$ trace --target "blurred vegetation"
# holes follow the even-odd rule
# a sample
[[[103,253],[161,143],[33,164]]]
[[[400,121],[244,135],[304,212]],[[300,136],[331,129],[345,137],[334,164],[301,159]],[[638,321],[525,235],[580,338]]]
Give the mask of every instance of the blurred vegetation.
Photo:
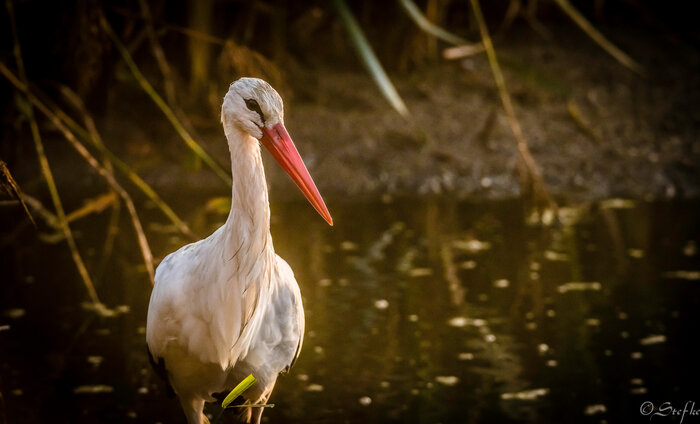
[[[403,71],[440,58],[439,39],[454,46],[479,41],[478,28],[472,9],[467,4],[451,0],[427,0],[420,2],[405,0],[378,3],[370,1],[321,1],[291,2],[283,0],[214,2],[210,1],[72,1],[46,4],[29,0],[15,1],[19,34],[22,41],[30,80],[59,81],[68,85],[94,110],[100,111],[114,86],[113,81],[124,78],[122,65],[123,57],[99,18],[104,16],[140,66],[157,67],[161,75],[151,75],[156,88],[172,105],[182,101],[184,107],[199,106],[203,100],[209,101],[217,114],[221,92],[236,75],[252,75],[266,79],[274,86],[284,86],[284,73],[322,61],[329,65],[354,66],[356,60],[348,50],[348,40],[338,38],[332,30],[345,21],[336,17],[339,5],[355,17],[360,31],[385,67],[393,71]],[[621,63],[636,71],[642,71],[640,65],[605,38],[577,7],[601,20],[605,9],[632,11],[659,26],[669,11],[656,2],[597,0],[592,11],[590,2],[571,3],[567,0],[498,0],[484,3],[485,17],[500,33],[521,17],[546,34],[546,28],[537,21],[539,15],[547,16],[562,11]],[[9,60],[13,42],[7,26],[3,33],[2,42],[3,62]],[[40,17],[31,9],[41,3],[43,13]],[[673,37],[693,37],[684,33],[668,32]],[[2,21],[9,22],[6,13]]]
[[[152,101],[192,153],[192,167],[207,166],[225,185],[231,185],[227,159],[214,156],[201,144],[199,133],[219,114],[221,99],[231,81],[242,76],[261,77],[292,97],[299,94],[289,85],[288,75],[305,75],[308,69],[355,69],[361,64],[377,84],[378,91],[429,147],[431,137],[420,128],[389,76],[434,63],[486,53],[498,93],[519,155],[521,188],[538,214],[557,209],[541,175],[548,170],[541,170],[532,158],[501,70],[494,43],[520,18],[544,39],[552,36],[540,16],[566,15],[612,59],[636,74],[645,75],[645,68],[604,36],[595,26],[604,21],[604,10],[613,10],[616,16],[632,11],[652,28],[662,28],[664,35],[697,46],[691,20],[674,15],[672,30],[664,23],[669,12],[660,2],[631,0],[586,2],[521,0],[478,2],[439,0],[381,2],[344,0],[295,2],[285,0],[221,1],[96,1],[41,2],[30,0],[5,0],[0,51],[0,96],[4,128],[0,153],[5,194],[42,219],[40,226],[59,231],[68,244],[91,301],[100,302],[70,229],[70,222],[109,207],[116,218],[122,203],[128,211],[147,273],[152,281],[154,260],[132,195],[146,196],[164,214],[176,231],[192,239],[197,238],[175,212],[122,156],[129,139],[103,139],[95,117],[120,111],[112,106],[126,83],[141,88],[142,97],[122,99],[121,108]],[[107,193],[87,198],[85,205],[72,212],[65,210],[44,147],[44,136],[57,131],[103,181]],[[43,205],[37,196],[28,196],[26,203],[13,176],[19,156],[36,155],[52,206]],[[574,102],[570,101],[567,110],[584,133],[595,141],[599,138]],[[104,252],[108,256],[117,218],[111,220]],[[34,152],[24,145],[22,139],[32,139]],[[159,141],[160,149],[171,145]],[[118,114],[110,119],[119,123]]]

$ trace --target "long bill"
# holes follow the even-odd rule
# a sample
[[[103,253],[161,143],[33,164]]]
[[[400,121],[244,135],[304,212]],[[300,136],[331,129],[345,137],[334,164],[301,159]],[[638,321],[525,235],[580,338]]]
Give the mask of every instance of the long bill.
[[[318,190],[294,144],[286,129],[282,123],[278,123],[270,128],[266,127],[262,127],[263,136],[260,140],[280,165],[291,178],[318,213],[332,226],[333,222],[332,218]]]

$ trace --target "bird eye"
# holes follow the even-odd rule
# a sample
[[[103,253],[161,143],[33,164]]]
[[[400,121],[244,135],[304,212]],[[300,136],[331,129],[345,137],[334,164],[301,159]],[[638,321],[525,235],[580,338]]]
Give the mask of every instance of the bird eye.
[[[260,107],[257,101],[253,99],[246,99],[245,102],[247,108],[252,111],[257,112],[260,117],[264,125],[265,119]]]

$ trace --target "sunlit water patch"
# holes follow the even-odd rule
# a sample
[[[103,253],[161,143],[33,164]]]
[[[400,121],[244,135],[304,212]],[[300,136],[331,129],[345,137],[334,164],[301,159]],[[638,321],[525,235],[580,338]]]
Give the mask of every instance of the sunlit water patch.
[[[264,421],[283,423],[345,423],[624,422],[648,420],[640,410],[646,401],[658,406],[667,401],[682,408],[686,401],[700,401],[697,337],[700,319],[698,204],[646,204],[617,199],[584,208],[563,208],[560,223],[542,228],[526,224],[518,202],[463,204],[445,201],[337,204],[333,211],[336,227],[330,228],[305,204],[273,204],[273,234],[276,250],[290,263],[301,286],[308,321],[302,355],[289,376],[281,377],[271,400],[277,406],[265,412]],[[109,262],[103,265],[97,252],[87,256],[92,271],[100,275],[97,288],[107,306],[89,309],[80,304],[85,295],[63,247],[27,240],[2,247],[3,282],[0,286],[0,423],[6,414],[8,422],[153,423],[185,422],[176,400],[167,398],[164,386],[151,371],[146,356],[145,319],[150,289],[129,231],[124,231]],[[166,226],[154,225],[148,234],[158,258],[186,243]],[[202,202],[188,219],[204,235],[225,218]],[[104,228],[77,223],[76,232],[80,246],[99,252]]]

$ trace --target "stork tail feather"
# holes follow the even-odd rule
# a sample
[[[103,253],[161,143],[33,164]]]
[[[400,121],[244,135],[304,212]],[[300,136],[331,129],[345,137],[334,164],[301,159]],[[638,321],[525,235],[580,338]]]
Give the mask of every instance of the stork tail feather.
[[[149,362],[155,373],[165,382],[166,386],[166,391],[167,395],[171,398],[175,397],[175,392],[169,381],[167,369],[166,369],[164,360],[162,357],[154,358],[150,351],[150,349],[146,346]]]

